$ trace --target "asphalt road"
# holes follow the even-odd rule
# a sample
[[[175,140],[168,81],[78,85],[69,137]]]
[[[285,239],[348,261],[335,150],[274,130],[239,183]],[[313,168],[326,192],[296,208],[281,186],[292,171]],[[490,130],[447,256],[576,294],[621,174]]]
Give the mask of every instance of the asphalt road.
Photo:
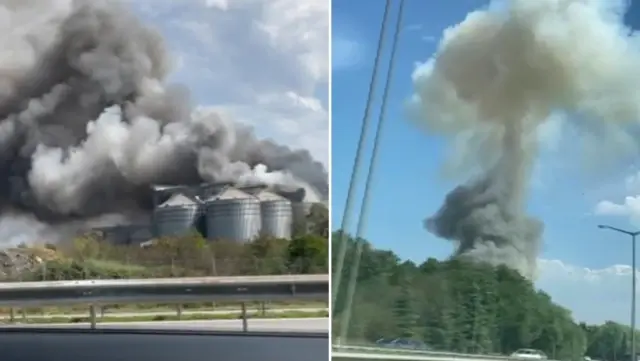
[[[242,320],[204,320],[202,321],[162,321],[140,322],[102,323],[97,324],[98,328],[171,329],[196,330],[242,331]],[[301,319],[248,319],[248,331],[313,332],[328,332],[329,326],[329,318],[303,318]],[[23,324],[3,325],[0,327],[19,327],[74,328],[83,327],[83,324],[77,323],[72,324]]]
[[[125,318],[152,316],[176,316],[176,311],[125,312],[117,312],[117,310],[111,310],[104,313],[105,317],[113,318],[117,318],[121,317]],[[185,315],[195,314],[202,315],[232,315],[241,313],[240,308],[236,309],[210,310],[203,309],[199,310],[183,310],[181,314]],[[88,311],[85,313],[56,314],[28,314],[26,318],[33,319],[41,319],[65,317],[72,318],[77,318],[88,317]],[[328,310],[325,308],[278,308],[276,309],[267,309],[266,312],[270,314],[277,313],[297,312],[304,313],[302,312],[314,313]],[[248,314],[254,314],[259,311],[255,308],[247,309]],[[9,319],[10,315],[0,315],[0,320]],[[22,316],[18,311],[14,317],[19,321]]]

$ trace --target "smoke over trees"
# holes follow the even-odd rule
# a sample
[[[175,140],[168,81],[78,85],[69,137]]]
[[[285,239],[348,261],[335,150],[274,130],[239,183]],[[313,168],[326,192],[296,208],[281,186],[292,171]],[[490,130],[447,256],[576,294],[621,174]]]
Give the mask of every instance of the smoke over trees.
[[[109,214],[119,214],[127,217],[143,213],[150,205],[149,185],[154,183],[171,184],[191,184],[226,181],[245,183],[264,182],[274,185],[301,186],[313,197],[327,198],[328,178],[323,165],[313,159],[308,151],[291,149],[284,145],[257,138],[251,128],[233,122],[210,110],[194,107],[184,86],[164,83],[172,66],[162,38],[156,31],[142,23],[124,6],[114,1],[59,0],[47,2],[2,0],[0,4],[0,28],[6,35],[0,41],[3,50],[0,60],[0,207],[6,215],[27,214],[50,224],[70,224]]]
[[[470,13],[463,22],[446,30],[435,56],[413,74],[415,93],[410,103],[411,115],[430,132],[450,137],[453,142],[451,168],[474,170],[472,180],[452,190],[438,213],[425,222],[430,232],[457,243],[456,255],[509,266],[533,278],[543,230],[543,223],[527,215],[525,202],[532,168],[538,153],[536,135],[538,128],[557,112],[569,113],[568,123],[586,136],[578,142],[585,153],[595,149],[593,139],[598,139],[598,149],[606,148],[637,152],[637,144],[630,132],[640,118],[640,96],[638,90],[640,54],[636,35],[621,24],[627,2],[614,0],[509,0],[496,6]]]

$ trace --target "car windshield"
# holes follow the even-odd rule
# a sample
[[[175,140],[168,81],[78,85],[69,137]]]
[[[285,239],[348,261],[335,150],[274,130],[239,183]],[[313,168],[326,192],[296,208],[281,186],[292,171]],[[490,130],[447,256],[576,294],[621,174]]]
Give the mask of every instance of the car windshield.
[[[345,360],[357,349],[361,359],[446,359],[442,355],[416,355],[416,352],[448,352],[447,359],[507,360],[511,355],[556,360],[637,360],[635,244],[640,233],[639,129],[640,112],[638,67],[640,63],[640,1],[509,0],[505,1],[372,1],[365,6],[359,1],[333,0],[333,57],[342,61],[333,64],[332,165],[332,329],[334,347]],[[393,349],[372,344],[381,337],[422,341],[430,351]]]
[[[288,20],[280,23],[281,5],[266,0],[212,5],[205,1],[106,1],[0,1],[2,44],[0,60],[0,144],[2,156],[0,178],[0,323],[7,325],[91,324],[95,327],[171,327],[193,329],[328,332],[329,264],[328,155],[329,2],[301,1],[312,5],[285,6]]]

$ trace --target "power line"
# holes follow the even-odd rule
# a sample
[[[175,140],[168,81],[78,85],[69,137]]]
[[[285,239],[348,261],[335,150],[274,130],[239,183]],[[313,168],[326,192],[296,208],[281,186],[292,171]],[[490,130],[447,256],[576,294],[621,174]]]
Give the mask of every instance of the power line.
[[[385,121],[390,88],[394,73],[397,49],[404,16],[404,8],[405,0],[399,0],[400,3],[396,25],[394,30],[389,65],[386,77],[379,117],[374,140],[372,154],[366,179],[363,200],[360,212],[355,240],[356,244],[356,253],[351,265],[350,277],[347,292],[347,299],[346,306],[341,323],[341,335],[340,339],[345,339],[349,326],[351,315],[351,310],[355,293],[364,243],[362,238],[366,225],[370,208],[370,192],[374,175],[378,165],[379,147]]]
[[[338,292],[339,292],[344,263],[348,245],[346,228],[350,226],[353,205],[352,203],[361,165],[365,142],[370,122],[370,113],[373,102],[373,97],[376,87],[381,56],[384,47],[385,37],[389,15],[389,11],[391,4],[391,0],[386,0],[382,22],[379,35],[377,48],[371,80],[369,85],[366,105],[363,116],[362,125],[352,172],[351,176],[341,225],[339,239],[339,247],[337,261],[334,269],[332,266],[333,273],[332,286],[332,305],[336,304]]]

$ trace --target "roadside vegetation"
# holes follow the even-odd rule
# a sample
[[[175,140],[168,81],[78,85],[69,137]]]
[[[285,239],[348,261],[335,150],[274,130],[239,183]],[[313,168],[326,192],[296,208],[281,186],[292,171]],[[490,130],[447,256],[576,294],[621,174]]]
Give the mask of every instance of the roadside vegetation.
[[[195,312],[179,315],[160,315],[148,314],[128,315],[124,317],[120,317],[107,315],[97,318],[97,323],[114,323],[137,322],[156,322],[179,321],[194,321],[217,320],[237,320],[241,319],[240,313],[230,314],[214,314],[203,312]],[[256,312],[247,313],[247,318],[254,319],[273,319],[326,318],[330,316],[328,310],[314,311],[309,312],[301,311],[272,312],[268,311],[266,313]],[[23,320],[19,319],[16,321],[25,324],[71,324],[90,323],[89,316],[76,317],[72,317],[61,315],[52,317],[30,317]]]
[[[307,219],[308,229],[297,231],[292,240],[267,238],[263,237],[248,243],[240,243],[221,240],[211,241],[196,232],[187,236],[153,239],[143,244],[114,244],[104,240],[98,232],[89,233],[71,240],[53,244],[40,244],[34,242],[9,249],[0,250],[0,282],[65,280],[177,277],[300,274],[328,273],[328,212],[325,206],[317,204],[312,207]]]
[[[328,272],[328,243],[326,238],[312,234],[299,236],[291,240],[261,238],[245,244],[223,241],[210,242],[198,234],[188,236],[158,239],[143,247],[139,245],[115,245],[105,241],[94,235],[88,235],[77,238],[68,244],[23,247],[15,252],[20,252],[32,261],[22,267],[14,267],[5,271],[4,281],[35,281],[99,279],[148,278],[257,275],[298,274],[308,274]]]
[[[391,251],[375,249],[363,239],[365,243],[347,338],[344,344],[372,344],[380,338],[403,338],[420,340],[434,350],[486,354],[509,354],[521,348],[533,348],[545,352],[551,360],[583,360],[584,356],[607,361],[629,360],[630,327],[608,321],[602,325],[589,325],[574,321],[570,311],[554,303],[549,295],[535,288],[533,284],[515,271],[505,267],[495,267],[485,264],[469,263],[454,259],[445,261],[429,259],[420,264],[401,260]],[[345,307],[348,275],[345,271],[342,278],[338,299],[333,308],[333,337],[338,336]],[[339,238],[337,232],[332,239],[333,261],[336,262]],[[354,240],[349,238],[350,247],[345,264],[349,265],[353,256]],[[635,339],[640,340],[640,333]],[[640,342],[635,348],[640,349]]]
[[[101,238],[99,234],[87,234],[69,241],[56,244],[26,244],[0,251],[0,282],[54,281],[60,280],[186,277],[302,274],[328,273],[328,214],[314,210],[310,229],[297,235],[291,240],[267,238],[260,238],[248,243],[239,243],[220,240],[214,242],[207,240],[197,233],[181,237],[172,237],[151,240],[143,245],[138,244],[122,245],[110,243]],[[60,319],[69,320],[68,315],[88,313],[86,306],[32,308],[13,311],[13,319],[24,323],[33,318],[39,322],[44,319],[38,315],[59,315]],[[145,318],[178,316],[156,316],[151,314],[176,310],[177,305],[155,304],[135,305],[107,305],[102,308],[106,320],[111,313],[149,313],[135,316]],[[197,315],[184,313],[181,317],[205,317],[209,319],[239,316],[232,312],[241,310],[238,303],[210,303],[179,305],[185,311],[216,311],[227,310],[232,313]],[[328,303],[312,302],[273,302],[266,304],[247,304],[248,309],[259,310],[264,315],[273,310],[308,308],[325,309]],[[286,317],[299,311],[277,312],[278,317]],[[10,315],[12,310],[0,308],[0,317]],[[123,318],[117,316],[118,322],[124,322]],[[309,312],[302,312],[308,318]]]

